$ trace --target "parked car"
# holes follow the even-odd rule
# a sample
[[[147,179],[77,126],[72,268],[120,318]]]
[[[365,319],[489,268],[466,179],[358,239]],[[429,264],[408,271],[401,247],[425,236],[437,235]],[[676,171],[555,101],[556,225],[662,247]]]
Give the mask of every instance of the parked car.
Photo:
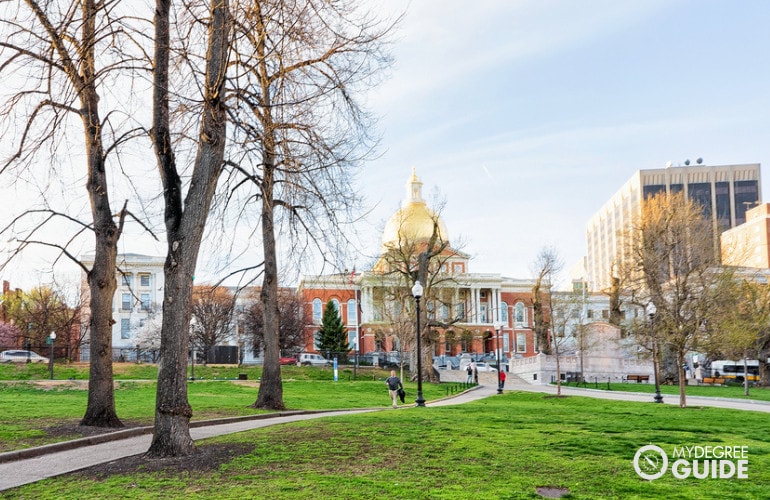
[[[279,364],[282,365],[294,365],[298,364],[298,362],[297,358],[293,357],[280,357],[279,360]]]
[[[303,353],[299,355],[298,364],[304,366],[325,366],[331,363],[331,362],[322,356],[318,354],[308,353]]]
[[[497,369],[489,364],[484,362],[476,362],[476,368],[478,372],[497,372]]]
[[[22,350],[8,350],[0,353],[0,362],[6,363],[11,362],[26,363],[29,358],[29,362],[38,363],[49,363],[49,358],[41,356],[32,351]]]
[[[496,372],[497,370],[495,367],[488,363],[484,362],[473,362],[476,366],[477,372]],[[467,367],[472,362],[463,362],[460,367],[461,371],[466,371]]]

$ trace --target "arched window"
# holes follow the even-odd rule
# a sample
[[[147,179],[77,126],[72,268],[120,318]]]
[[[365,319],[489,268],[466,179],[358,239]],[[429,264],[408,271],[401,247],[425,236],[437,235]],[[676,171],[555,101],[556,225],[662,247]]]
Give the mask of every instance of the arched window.
[[[525,305],[521,302],[518,302],[515,307],[515,320],[516,326],[526,326],[527,321]]]
[[[500,321],[507,325],[508,323],[508,307],[507,303],[503,302],[501,302],[500,309]]]
[[[320,298],[315,298],[312,303],[312,319],[314,324],[320,324],[322,316],[322,303]]]
[[[342,313],[341,312],[340,303],[337,299],[331,299],[332,304],[333,302],[334,307],[338,314]]]
[[[353,298],[347,301],[347,325],[357,325],[358,321],[356,306],[356,302]]]

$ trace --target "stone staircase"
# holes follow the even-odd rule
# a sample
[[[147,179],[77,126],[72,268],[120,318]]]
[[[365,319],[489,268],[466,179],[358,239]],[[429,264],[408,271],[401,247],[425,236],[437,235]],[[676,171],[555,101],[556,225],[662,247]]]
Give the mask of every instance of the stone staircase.
[[[467,373],[463,370],[438,370],[441,382],[466,382],[467,378]],[[490,386],[496,387],[498,382],[497,373],[495,372],[479,372],[479,385]],[[506,380],[505,387],[508,388],[515,385],[531,385],[520,377],[516,375],[506,372]]]

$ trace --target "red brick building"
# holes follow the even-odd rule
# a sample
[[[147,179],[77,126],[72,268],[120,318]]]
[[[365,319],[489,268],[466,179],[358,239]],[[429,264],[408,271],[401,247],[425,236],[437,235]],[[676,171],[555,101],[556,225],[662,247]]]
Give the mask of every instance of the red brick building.
[[[360,272],[348,271],[330,275],[304,276],[298,288],[312,322],[306,326],[306,349],[311,352],[316,351],[315,339],[325,304],[330,300],[334,301],[348,330],[350,347],[362,354],[375,351],[410,351],[415,329],[415,302],[410,293],[418,254],[425,249],[432,237],[442,245],[440,255],[431,260],[429,283],[423,283],[426,292],[420,303],[430,325],[429,339],[435,356],[469,353],[495,353],[498,348],[508,358],[532,356],[538,352],[532,329],[532,280],[508,278],[497,274],[470,273],[469,256],[451,247],[446,227],[440,217],[428,208],[422,197],[422,183],[413,171],[407,183],[407,197],[401,208],[390,218],[383,232],[381,256],[372,269]]]

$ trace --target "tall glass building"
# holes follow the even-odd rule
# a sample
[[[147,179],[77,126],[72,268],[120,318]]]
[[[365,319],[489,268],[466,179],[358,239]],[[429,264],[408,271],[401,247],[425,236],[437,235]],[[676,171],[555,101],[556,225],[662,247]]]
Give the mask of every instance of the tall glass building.
[[[622,188],[612,196],[598,212],[588,222],[586,231],[587,245],[586,272],[591,290],[598,291],[608,289],[613,274],[613,267],[621,257],[620,253],[624,231],[630,227],[634,216],[640,208],[642,199],[660,192],[674,193],[681,192],[704,207],[704,215],[711,218],[715,231],[715,251],[718,251],[719,233],[746,222],[746,211],[759,204],[761,199],[760,164],[707,166],[699,159],[694,165],[674,166],[668,164],[665,168],[638,170]]]

